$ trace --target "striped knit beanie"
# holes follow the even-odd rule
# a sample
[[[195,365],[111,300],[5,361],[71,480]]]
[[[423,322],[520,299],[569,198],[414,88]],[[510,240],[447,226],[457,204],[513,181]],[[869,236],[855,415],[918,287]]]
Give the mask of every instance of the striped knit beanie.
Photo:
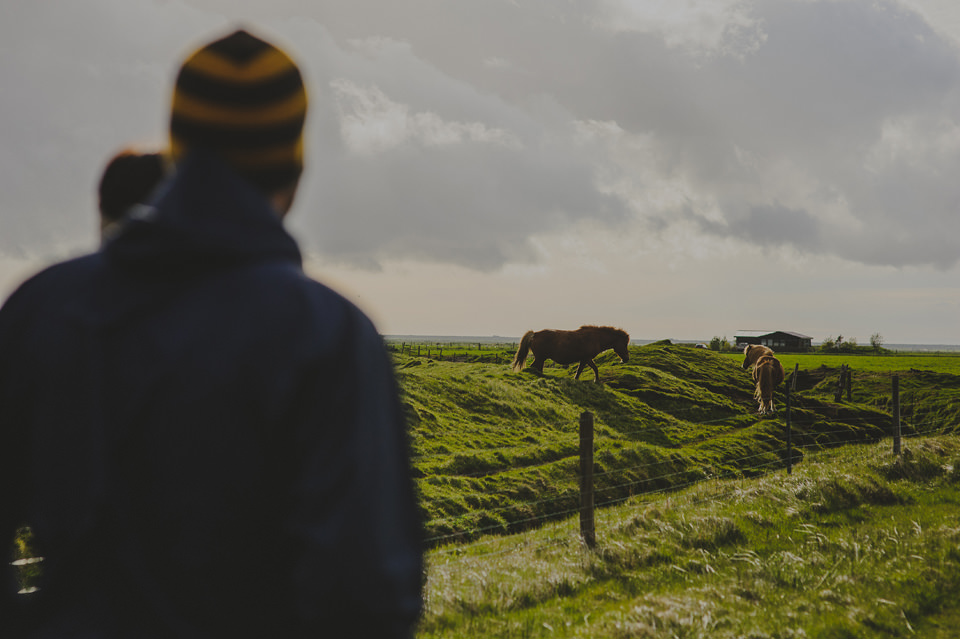
[[[170,130],[172,158],[176,160],[192,147],[202,147],[218,154],[241,175],[268,194],[294,183],[303,169],[302,133],[307,107],[306,93],[300,73],[294,62],[281,50],[243,30],[239,30],[196,51],[185,61],[178,74],[174,88]]]

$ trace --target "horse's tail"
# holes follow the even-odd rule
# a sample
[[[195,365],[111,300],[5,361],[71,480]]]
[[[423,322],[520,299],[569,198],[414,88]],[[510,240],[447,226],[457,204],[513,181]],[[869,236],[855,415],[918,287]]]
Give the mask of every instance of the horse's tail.
[[[513,370],[518,371],[522,370],[529,352],[534,332],[532,330],[525,333],[522,338],[519,346],[514,358],[512,365]]]
[[[783,382],[785,378],[785,371],[780,361],[775,358],[772,358],[772,372],[771,370],[772,384],[773,388],[775,388]]]
[[[756,384],[754,396],[755,400],[762,402],[772,395],[772,387],[768,367],[765,365],[758,365],[756,379]]]
[[[755,364],[755,378],[757,383],[755,393],[755,400],[762,401],[772,400],[775,388],[784,380],[784,370],[781,363],[775,358],[771,356],[763,358]]]

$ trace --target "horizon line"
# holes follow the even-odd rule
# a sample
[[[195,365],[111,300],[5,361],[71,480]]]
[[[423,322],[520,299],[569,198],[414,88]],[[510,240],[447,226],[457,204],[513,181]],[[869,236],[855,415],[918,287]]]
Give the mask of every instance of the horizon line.
[[[381,333],[382,337],[387,339],[404,338],[410,338],[460,340],[495,340],[518,341],[521,336],[500,335],[496,334],[478,335],[439,334],[393,333]],[[664,337],[666,338],[631,338],[630,342],[644,342],[649,343],[667,340],[682,343],[700,343],[709,344],[712,338],[708,339],[696,339]],[[960,343],[940,342],[884,342],[883,347],[898,346],[924,346],[928,347],[939,346],[947,346],[960,348]],[[823,340],[812,342],[816,344],[822,344]]]

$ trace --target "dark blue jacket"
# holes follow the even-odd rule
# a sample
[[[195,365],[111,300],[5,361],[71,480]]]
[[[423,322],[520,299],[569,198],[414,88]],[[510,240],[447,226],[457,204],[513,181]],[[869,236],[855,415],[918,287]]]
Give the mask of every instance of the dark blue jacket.
[[[409,637],[421,606],[421,532],[409,467],[406,436],[392,368],[379,335],[366,317],[342,297],[303,274],[298,248],[262,195],[213,158],[195,154],[161,190],[152,208],[142,208],[100,252],[53,266],[28,281],[9,298],[0,313],[0,537],[5,548],[19,524],[32,526],[43,561],[44,580],[34,602],[10,593],[10,570],[4,561],[0,624],[1,637]]]

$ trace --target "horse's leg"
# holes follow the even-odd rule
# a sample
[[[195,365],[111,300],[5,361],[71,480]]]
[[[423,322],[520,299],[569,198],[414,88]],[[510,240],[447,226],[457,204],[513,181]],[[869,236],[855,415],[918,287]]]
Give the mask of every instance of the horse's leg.
[[[580,362],[575,375],[575,381],[578,380],[585,366],[585,362]]]
[[[595,383],[599,383],[600,381],[598,368],[595,364],[592,359],[585,362],[594,370],[595,376]]]
[[[535,353],[534,354],[534,358],[535,356],[534,362],[530,367],[542,374],[546,358],[542,358]]]

